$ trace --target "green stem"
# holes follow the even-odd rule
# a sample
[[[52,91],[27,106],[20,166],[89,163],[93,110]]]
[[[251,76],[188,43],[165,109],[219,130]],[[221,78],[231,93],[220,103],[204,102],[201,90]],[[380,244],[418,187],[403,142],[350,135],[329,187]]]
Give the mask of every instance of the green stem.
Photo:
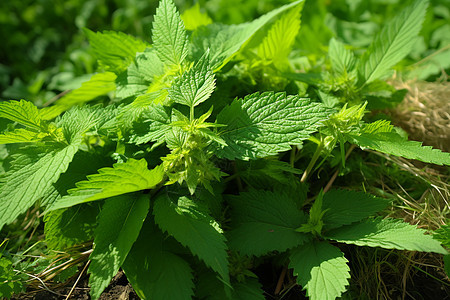
[[[294,167],[294,164],[296,160],[295,161],[296,155],[296,146],[292,146],[291,152],[290,155],[290,163],[291,167]]]
[[[194,106],[191,106],[190,109],[190,119],[191,125],[194,119]]]
[[[313,169],[314,165],[319,157],[324,147],[324,141],[323,143],[322,139],[317,147],[315,152],[311,160],[303,174],[301,178],[300,182],[304,183],[310,174],[312,169]]]

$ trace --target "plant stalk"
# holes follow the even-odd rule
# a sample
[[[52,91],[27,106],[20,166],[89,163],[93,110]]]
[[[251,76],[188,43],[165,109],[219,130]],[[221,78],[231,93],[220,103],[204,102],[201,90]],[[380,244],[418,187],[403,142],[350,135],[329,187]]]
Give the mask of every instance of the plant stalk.
[[[310,174],[314,166],[322,151],[324,147],[324,142],[322,141],[320,141],[319,145],[318,145],[314,154],[311,160],[303,174],[300,181],[302,183],[304,183]]]

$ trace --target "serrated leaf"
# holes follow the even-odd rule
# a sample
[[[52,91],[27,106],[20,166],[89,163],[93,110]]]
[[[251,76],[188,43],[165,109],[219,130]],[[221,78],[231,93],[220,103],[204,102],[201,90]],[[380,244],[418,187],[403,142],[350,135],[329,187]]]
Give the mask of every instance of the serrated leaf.
[[[153,188],[163,180],[164,172],[162,165],[158,166],[150,171],[147,167],[147,163],[145,159],[138,160],[130,159],[125,163],[120,163],[114,164],[113,168],[103,168],[98,170],[99,174],[87,175],[88,180],[76,183],[77,187],[68,191],[69,195],[65,196],[61,199],[55,202],[47,211],[73,206],[80,203],[98,200],[147,189]]]
[[[88,29],[84,29],[84,33],[87,35],[91,47],[101,67],[108,71],[118,74],[125,70],[135,58],[137,52],[142,52],[149,46],[144,42],[136,38],[121,32],[112,31],[94,32]]]
[[[194,285],[192,271],[189,265],[185,260],[171,252],[167,247],[167,242],[159,231],[148,220],[144,225],[139,236],[128,255],[122,267],[129,281],[138,295],[141,299],[164,300],[186,300],[192,298]]]
[[[296,96],[288,96],[284,93],[265,92],[261,94],[257,93],[247,96],[243,99],[237,99],[219,113],[217,117],[217,123],[227,125],[220,136],[224,139],[228,146],[216,150],[217,156],[229,159],[255,159],[277,154],[279,152],[290,150],[290,145],[299,145],[321,126],[331,112],[320,103],[313,103],[309,99]]]
[[[80,243],[88,241],[94,237],[94,231],[96,224],[96,218],[99,211],[98,207],[87,204],[50,212],[44,216],[45,228],[44,226],[45,239],[48,249],[59,251],[63,251],[67,248]]]
[[[78,145],[69,145],[61,149],[50,151],[43,156],[30,162],[18,170],[4,174],[0,178],[0,229],[6,224],[10,223],[16,219],[20,214],[24,212],[40,198],[41,198],[51,185],[57,181],[61,173],[66,171],[74,155],[78,149]]]
[[[38,132],[20,128],[19,129],[15,129],[14,131],[5,132],[2,134],[0,134],[0,144],[19,143],[28,143],[40,141],[41,139],[47,135],[46,133],[42,134]]]
[[[55,105],[41,109],[40,113],[43,120],[51,120],[73,106],[83,104],[93,100],[100,96],[106,95],[110,92],[115,90],[116,87],[115,82],[116,76],[113,72],[96,73],[87,81],[83,83],[80,88],[74,90],[60,98]]]
[[[303,2],[303,0],[299,0],[276,9],[251,22],[237,25],[226,25],[214,23],[204,27],[199,28],[194,34],[193,40],[198,49],[203,49],[203,52],[197,56],[202,56],[207,49],[211,49],[211,61],[212,69],[216,72],[222,68],[226,63],[230,61],[243,45],[248,42],[253,35],[260,29],[278,15],[287,10]]]
[[[155,50],[151,48],[142,53],[137,55],[134,63],[130,64],[126,72],[118,75],[116,82],[117,86],[116,97],[123,98],[145,94],[148,91],[149,87],[156,77],[165,74],[164,65],[158,57]]]
[[[264,296],[265,293],[260,282],[255,278],[246,278],[245,282],[238,282],[233,285],[234,290],[233,291],[233,298],[231,299],[240,300],[262,300],[266,299]]]
[[[157,52],[158,56],[164,63],[179,66],[181,65],[187,55],[188,51],[187,47],[188,43],[187,35],[183,23],[177,10],[172,0],[162,0],[156,11],[153,24],[152,36],[153,44]]]
[[[109,284],[111,280],[116,274],[123,263],[137,238],[149,210],[149,197],[145,195],[135,196],[123,195],[106,200],[98,217],[98,226],[95,232],[94,246],[94,250],[88,259],[92,260],[87,273],[90,273],[89,284],[91,288],[90,294],[93,299],[98,299],[103,291]]]
[[[193,68],[183,74],[179,79],[174,82],[169,90],[169,97],[176,102],[191,107],[195,107],[209,98],[214,90],[215,86],[215,79],[209,64],[209,54],[207,51],[204,56],[199,60]]]
[[[361,220],[364,218],[371,216],[387,207],[391,201],[390,199],[379,198],[366,193],[347,190],[331,190],[324,194],[322,208],[325,213],[323,216],[324,228],[326,230],[350,224]]]
[[[142,113],[141,120],[135,127],[135,134],[130,138],[130,142],[138,144],[141,144],[149,142],[156,142],[158,145],[164,142],[166,133],[167,133],[173,128],[170,125],[171,120],[170,115],[168,111],[164,106],[159,104],[150,106],[147,110]]]
[[[345,48],[344,44],[338,41],[334,37],[330,41],[328,54],[331,61],[332,68],[337,74],[342,75],[346,74],[354,70],[357,61],[354,54],[351,50]]]
[[[186,197],[180,197],[177,204],[173,203],[168,195],[162,195],[155,200],[153,211],[156,224],[164,231],[166,231],[179,242],[190,249],[193,254],[196,255],[215,271],[220,274],[225,281],[229,283],[229,279],[226,240],[222,233],[217,230],[217,223],[206,213],[200,210],[194,202]]]
[[[282,251],[302,244],[309,240],[309,236],[294,230],[307,220],[303,212],[299,209],[294,201],[285,194],[281,192],[273,192],[258,190],[253,190],[249,192],[242,193],[238,196],[230,196],[230,202],[233,209],[232,214],[232,219],[235,225],[229,234],[229,244],[230,248],[236,250],[245,255],[251,255],[260,256],[272,251]]]
[[[341,296],[346,289],[350,275],[350,270],[347,264],[348,262],[344,255],[338,248],[333,246],[326,242],[315,241],[291,250],[289,267],[294,268],[294,273],[297,277],[297,282],[307,290],[308,297],[312,300],[333,300]]]
[[[41,129],[42,118],[39,111],[36,106],[32,103],[24,100],[16,101],[10,100],[12,101],[6,101],[0,102],[0,118],[5,118],[31,128],[39,130]]]
[[[431,235],[424,235],[425,231],[407,223],[401,220],[376,218],[378,219],[370,219],[354,224],[344,226],[326,233],[326,237],[339,242],[361,246],[380,247],[390,249],[394,249],[416,251],[431,252],[447,254],[447,251],[441,246],[439,242],[433,239]]]
[[[348,140],[349,140],[362,148],[367,148],[388,154],[399,156],[410,159],[414,159],[429,163],[433,163],[439,165],[450,165],[450,153],[444,152],[438,149],[434,149],[429,146],[422,146],[422,142],[410,141],[405,139],[395,132],[388,132],[364,133],[356,134],[348,134]]]
[[[409,53],[422,26],[428,4],[428,0],[417,0],[407,7],[391,21],[385,25],[379,34],[377,34],[372,43],[359,61],[357,66],[360,76],[360,84],[363,85],[381,77],[392,67],[402,59]]]
[[[258,48],[258,55],[266,62],[272,62],[278,65],[286,62],[291,51],[300,27],[301,21],[300,17],[304,2],[302,2],[290,11],[284,15],[278,20],[275,23],[270,29],[266,37],[262,41]]]

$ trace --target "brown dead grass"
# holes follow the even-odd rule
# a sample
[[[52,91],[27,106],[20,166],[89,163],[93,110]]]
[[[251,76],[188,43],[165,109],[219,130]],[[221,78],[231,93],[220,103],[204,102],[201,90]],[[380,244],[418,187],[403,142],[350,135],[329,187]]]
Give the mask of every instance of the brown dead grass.
[[[425,145],[433,146],[447,152],[450,152],[450,82],[445,78],[437,82],[413,81],[402,81],[394,78],[391,83],[398,89],[407,89],[408,93],[402,103],[394,109],[387,112],[392,118],[393,124],[402,128],[409,133],[410,140],[422,141]]]

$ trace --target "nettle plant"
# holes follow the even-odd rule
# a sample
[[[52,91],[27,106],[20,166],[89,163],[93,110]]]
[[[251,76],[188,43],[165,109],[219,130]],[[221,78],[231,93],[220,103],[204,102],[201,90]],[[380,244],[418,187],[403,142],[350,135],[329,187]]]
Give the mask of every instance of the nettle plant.
[[[333,177],[327,186],[316,186],[310,174],[332,159],[337,169],[345,165],[346,158],[356,146],[435,164],[450,165],[450,154],[408,140],[386,120],[365,121],[366,106],[394,97],[395,90],[379,79],[408,53],[420,28],[428,3],[417,0],[383,29],[361,58],[336,40],[330,41],[328,67],[321,73],[299,73],[290,63],[290,56],[299,28],[303,1],[297,1],[279,8],[251,22],[238,25],[215,24],[195,7],[183,14],[187,30],[172,0],[161,0],[154,19],[151,44],[119,32],[86,32],[101,69],[79,88],[62,97],[52,106],[38,108],[25,100],[0,102],[0,117],[13,121],[0,136],[0,143],[9,144],[9,168],[0,178],[0,228],[12,222],[37,202],[45,211],[45,238],[49,249],[58,250],[94,239],[88,272],[92,298],[97,299],[121,267],[138,295],[145,299],[264,299],[262,287],[252,269],[258,256],[268,260],[275,256],[290,268],[311,299],[333,299],[342,295],[349,283],[350,271],[339,243],[391,249],[447,253],[440,243],[416,227],[399,220],[374,217],[391,202],[360,191],[332,189]],[[307,81],[310,98],[300,97],[305,85]]]

